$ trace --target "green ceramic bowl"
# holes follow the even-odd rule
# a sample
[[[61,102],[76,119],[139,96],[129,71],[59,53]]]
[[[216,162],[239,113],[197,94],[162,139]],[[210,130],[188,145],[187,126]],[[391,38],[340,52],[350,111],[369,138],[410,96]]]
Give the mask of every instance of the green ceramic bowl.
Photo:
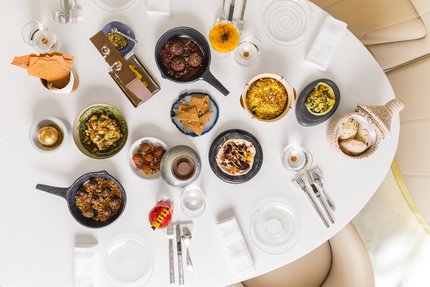
[[[115,107],[105,104],[95,104],[86,108],[79,114],[75,120],[73,128],[73,135],[74,141],[80,151],[91,158],[100,159],[108,158],[119,152],[126,143],[128,132],[127,124],[124,117]],[[100,118],[103,114],[115,123],[119,130],[121,137],[116,140],[112,140],[112,144],[109,144],[100,148],[92,138],[87,133],[89,130],[87,124],[93,116]],[[102,138],[99,143],[104,141]]]

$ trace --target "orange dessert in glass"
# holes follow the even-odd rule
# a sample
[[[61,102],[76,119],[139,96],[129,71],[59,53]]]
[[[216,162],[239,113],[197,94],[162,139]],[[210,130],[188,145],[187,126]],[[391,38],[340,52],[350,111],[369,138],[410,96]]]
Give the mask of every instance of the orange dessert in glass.
[[[229,52],[235,49],[238,45],[240,36],[239,35],[239,31],[235,25],[230,22],[226,21],[222,21],[215,24],[211,29],[209,33],[209,40],[211,45],[214,50],[218,52],[223,53]]]

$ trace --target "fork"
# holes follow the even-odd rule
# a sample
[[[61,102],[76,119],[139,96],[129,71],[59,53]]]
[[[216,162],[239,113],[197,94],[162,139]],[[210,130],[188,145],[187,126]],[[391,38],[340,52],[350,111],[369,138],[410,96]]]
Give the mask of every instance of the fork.
[[[301,190],[305,193],[313,206],[313,207],[317,212],[324,224],[328,229],[329,225],[329,224],[327,220],[323,215],[320,209],[318,208],[317,203],[314,198],[310,195],[306,187],[306,185],[302,178],[300,177],[299,176],[296,180],[296,182],[299,186]]]
[[[187,252],[186,260],[187,264],[187,267],[189,271],[193,271],[193,267],[191,259],[189,250],[189,246],[192,236],[192,235],[189,229],[185,226],[184,228],[183,226],[183,232],[182,239],[184,242],[186,246]]]

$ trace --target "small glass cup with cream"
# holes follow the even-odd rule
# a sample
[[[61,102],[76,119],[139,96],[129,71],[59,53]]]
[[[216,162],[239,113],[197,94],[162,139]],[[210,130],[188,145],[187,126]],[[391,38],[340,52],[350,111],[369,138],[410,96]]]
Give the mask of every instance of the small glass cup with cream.
[[[312,165],[312,156],[310,152],[306,149],[302,147],[295,145],[290,145],[285,148],[283,152],[283,157],[282,159],[284,167],[291,171],[298,172],[304,170],[308,168]]]
[[[256,61],[260,55],[262,46],[260,41],[256,38],[252,36],[246,36],[239,42],[238,46],[235,51],[235,59],[239,64],[244,65],[250,65]]]

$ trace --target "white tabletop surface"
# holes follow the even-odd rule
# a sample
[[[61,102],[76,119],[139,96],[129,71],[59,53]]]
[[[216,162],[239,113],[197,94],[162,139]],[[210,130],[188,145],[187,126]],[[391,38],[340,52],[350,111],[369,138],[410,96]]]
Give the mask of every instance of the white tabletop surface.
[[[385,176],[396,150],[399,132],[399,119],[395,115],[392,127],[392,139],[383,141],[376,153],[369,158],[361,160],[351,160],[344,158],[332,149],[326,139],[327,122],[313,127],[302,127],[296,121],[294,109],[282,119],[273,123],[264,123],[252,119],[239,105],[239,96],[246,82],[258,73],[270,72],[282,75],[300,92],[307,83],[322,77],[332,79],[339,87],[342,99],[335,115],[353,111],[358,103],[384,104],[395,95],[383,72],[364,46],[349,32],[345,33],[326,72],[318,70],[304,62],[304,55],[310,44],[309,40],[295,47],[283,48],[271,43],[262,30],[261,12],[268,1],[249,0],[246,14],[246,31],[258,37],[264,43],[260,61],[249,67],[239,66],[232,56],[222,60],[212,59],[211,71],[231,92],[226,98],[204,81],[180,85],[161,78],[154,59],[154,47],[159,36],[172,27],[183,25],[194,27],[207,36],[221,1],[171,0],[171,16],[146,15],[144,1],[140,1],[132,10],[117,14],[102,10],[89,0],[77,0],[84,12],[84,21],[78,24],[60,24],[52,22],[51,12],[60,5],[54,0],[20,0],[3,3],[2,27],[1,72],[0,139],[1,168],[0,233],[0,287],[73,286],[73,249],[76,235],[87,234],[94,236],[98,242],[97,258],[101,258],[108,242],[116,236],[125,233],[135,233],[142,236],[152,244],[155,262],[153,274],[146,286],[169,286],[167,240],[163,232],[150,230],[147,218],[148,212],[162,194],[168,194],[175,202],[174,221],[188,221],[179,208],[180,189],[171,188],[160,180],[147,181],[136,176],[129,167],[127,157],[129,145],[141,136],[154,136],[164,140],[169,146],[184,144],[191,146],[199,153],[202,160],[202,173],[198,181],[206,193],[207,208],[204,214],[195,220],[191,248],[195,268],[193,273],[185,273],[186,286],[222,286],[244,279],[234,273],[220,239],[214,227],[218,219],[231,212],[236,215],[255,262],[256,271],[246,277],[252,277],[288,263],[306,254],[331,237],[356,215],[371,197]],[[48,116],[56,116],[71,124],[79,112],[92,103],[107,103],[115,106],[125,115],[129,129],[129,138],[124,148],[114,157],[103,160],[90,159],[81,153],[70,138],[67,146],[60,153],[40,153],[33,148],[29,140],[29,129],[36,120]],[[89,39],[110,20],[123,21],[133,28],[139,41],[135,48],[136,54],[161,85],[161,91],[137,109],[132,106],[107,73],[108,67]],[[116,222],[104,228],[95,230],[80,226],[69,213],[66,203],[63,199],[35,189],[37,183],[67,187],[84,172],[106,170],[116,177],[126,189],[128,200],[124,213]],[[21,37],[21,29],[27,21],[40,19],[56,31],[62,42],[62,52],[75,56],[75,69],[81,81],[78,90],[71,95],[56,95],[45,90],[38,79],[27,76],[25,70],[10,64],[13,57],[31,53],[31,48],[24,43]],[[241,128],[254,134],[263,146],[264,164],[257,176],[247,183],[234,185],[223,182],[213,174],[208,162],[208,153],[211,142],[220,132],[233,128]],[[248,229],[251,212],[260,201],[271,197],[284,197],[295,210],[300,228],[300,239],[293,249],[279,255],[268,255],[252,245]],[[300,144],[312,151],[314,164],[323,171],[326,189],[337,204],[335,215],[337,222],[328,229],[324,227],[303,193],[296,190],[291,183],[294,174],[284,169],[281,162],[281,151],[288,144]],[[209,92],[216,100],[220,108],[219,121],[212,131],[200,138],[191,138],[181,134],[170,121],[169,112],[171,104],[180,93],[187,90],[201,90]],[[317,31],[325,13],[314,6],[312,11],[312,37]],[[109,286],[103,276],[100,262],[94,275],[98,286]]]

